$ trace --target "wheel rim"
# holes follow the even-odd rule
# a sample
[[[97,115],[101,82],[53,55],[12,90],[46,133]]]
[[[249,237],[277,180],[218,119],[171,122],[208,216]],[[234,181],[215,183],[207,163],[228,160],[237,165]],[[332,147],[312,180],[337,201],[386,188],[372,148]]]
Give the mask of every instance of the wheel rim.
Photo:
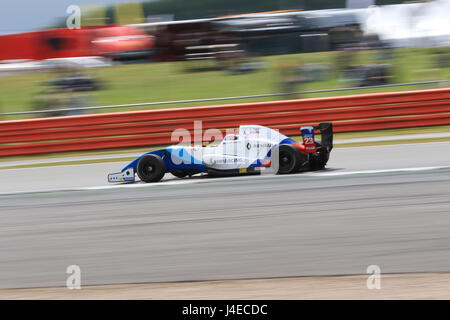
[[[154,170],[155,169],[153,165],[145,165],[143,169],[143,173],[147,176],[151,176],[153,174]]]
[[[292,155],[286,152],[281,152],[280,155],[280,167],[281,171],[289,170],[292,166],[294,158],[293,159]]]

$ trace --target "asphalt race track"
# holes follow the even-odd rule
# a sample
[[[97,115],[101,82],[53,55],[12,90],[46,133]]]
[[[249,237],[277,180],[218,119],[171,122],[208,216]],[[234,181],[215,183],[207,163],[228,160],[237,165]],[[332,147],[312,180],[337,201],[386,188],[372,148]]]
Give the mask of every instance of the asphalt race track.
[[[365,274],[369,265],[379,265],[383,273],[406,272],[450,272],[450,142],[334,149],[326,171],[285,176],[266,175],[225,178],[169,179],[162,183],[107,186],[106,173],[118,171],[125,163],[112,163],[5,170],[0,170],[0,288],[56,286],[64,286],[67,278],[66,267],[77,264],[82,270],[82,285],[218,279],[230,279],[322,275]]]

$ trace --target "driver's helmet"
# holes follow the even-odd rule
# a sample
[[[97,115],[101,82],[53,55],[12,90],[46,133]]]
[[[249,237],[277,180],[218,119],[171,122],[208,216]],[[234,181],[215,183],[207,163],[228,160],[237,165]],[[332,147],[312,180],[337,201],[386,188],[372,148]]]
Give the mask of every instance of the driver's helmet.
[[[229,134],[225,136],[224,141],[229,141],[238,140],[238,135],[234,134]]]

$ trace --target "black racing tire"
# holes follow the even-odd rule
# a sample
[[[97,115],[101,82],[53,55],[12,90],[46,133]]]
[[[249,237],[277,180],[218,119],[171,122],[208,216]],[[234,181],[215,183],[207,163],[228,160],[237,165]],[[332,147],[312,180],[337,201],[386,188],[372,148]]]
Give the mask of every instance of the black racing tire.
[[[149,154],[141,157],[138,163],[137,168],[137,173],[141,181],[148,183],[151,182],[156,182],[160,181],[163,177],[166,171],[165,164],[161,157],[154,154]]]
[[[296,172],[301,164],[302,163],[301,158],[301,154],[299,149],[293,145],[289,144],[284,144],[279,146],[278,150],[279,152],[279,165],[278,174],[288,174]]]
[[[183,178],[187,176],[190,173],[186,170],[172,169],[174,170],[170,170],[170,173],[175,176],[179,178]]]

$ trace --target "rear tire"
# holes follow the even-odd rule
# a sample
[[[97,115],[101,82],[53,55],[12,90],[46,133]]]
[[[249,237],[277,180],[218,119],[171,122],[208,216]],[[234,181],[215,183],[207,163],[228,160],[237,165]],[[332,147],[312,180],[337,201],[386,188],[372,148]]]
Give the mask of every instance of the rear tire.
[[[300,152],[297,147],[290,144],[284,144],[279,146],[279,165],[278,174],[288,174],[296,172],[301,164],[301,156]]]
[[[148,183],[149,182],[155,182],[160,181],[163,177],[165,173],[165,164],[163,160],[158,156],[153,154],[143,155],[139,161],[137,167],[137,173],[141,181]]]

